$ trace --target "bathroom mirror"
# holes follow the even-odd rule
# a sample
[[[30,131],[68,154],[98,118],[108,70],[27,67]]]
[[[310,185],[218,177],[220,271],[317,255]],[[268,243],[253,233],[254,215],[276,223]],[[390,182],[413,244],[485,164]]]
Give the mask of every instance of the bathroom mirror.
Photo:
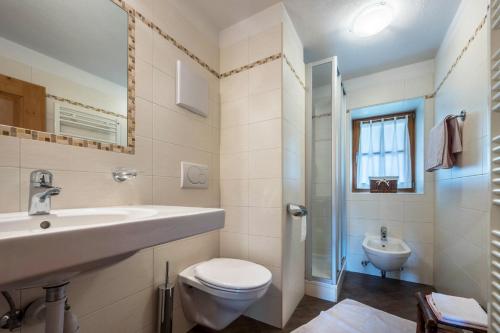
[[[134,153],[134,61],[133,56],[134,44],[134,11],[127,9],[122,1],[100,0],[72,1],[50,0],[1,0],[0,6],[0,134],[120,152]]]

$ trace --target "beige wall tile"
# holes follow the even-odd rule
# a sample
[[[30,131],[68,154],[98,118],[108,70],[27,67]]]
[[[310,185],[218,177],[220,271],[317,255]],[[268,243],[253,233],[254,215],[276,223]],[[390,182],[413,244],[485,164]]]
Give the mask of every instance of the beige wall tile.
[[[220,70],[222,74],[226,72],[243,66],[249,64],[249,43],[248,39],[244,39],[227,47],[221,48],[220,53]]]
[[[248,125],[244,125],[221,129],[220,154],[227,154],[248,151],[249,147],[249,129]]]
[[[221,108],[220,103],[219,101],[209,100],[209,115],[208,117],[210,121],[210,125],[219,129],[220,129],[221,125]]]
[[[270,56],[281,52],[282,48],[282,34],[281,23],[265,31],[252,36],[249,39],[249,62],[253,62]]]
[[[228,206],[247,206],[249,202],[249,180],[220,180],[221,188],[221,203],[223,207]]]
[[[216,29],[211,25],[201,21],[206,20],[204,16],[199,15],[195,12],[187,11],[172,2],[166,2],[162,0],[152,0],[153,8],[152,19],[161,29],[165,31],[185,47],[209,64],[213,68],[218,70],[219,64],[219,48],[215,46],[217,44]]]
[[[221,257],[233,258],[240,259],[249,259],[249,235],[245,234],[221,231],[220,234],[220,253]]]
[[[0,182],[3,186],[0,186],[0,195],[1,201],[0,208],[0,212],[4,213],[9,212],[15,212],[21,209],[19,200],[20,196],[20,173],[19,168],[9,167],[0,167]],[[25,209],[23,210],[27,210],[27,204]]]
[[[157,69],[166,74],[174,78],[176,74],[176,63],[180,56],[180,52],[172,44],[156,33],[153,33],[153,66]]]
[[[280,148],[276,149],[257,150],[249,152],[249,178],[253,179],[274,178],[281,178],[282,174],[282,162],[281,164],[282,156],[282,152]]]
[[[152,148],[152,140],[138,136],[136,139],[136,153],[133,155],[109,152],[105,151],[50,143],[40,141],[21,139],[21,167],[34,169],[43,168],[51,170],[84,171],[111,173],[112,169],[118,167],[126,167],[135,168],[140,172],[151,175],[152,171],[152,164],[151,160]]]
[[[249,207],[244,207],[224,206],[225,214],[225,225],[223,231],[235,233],[245,234],[249,234],[249,217],[250,211]]]
[[[20,139],[15,137],[5,136],[0,136],[0,166],[5,167],[9,166],[10,167],[19,167],[20,163]]]
[[[223,103],[243,98],[247,96],[249,91],[249,71],[243,71],[243,72],[224,78],[220,79],[220,88],[221,102]]]
[[[249,114],[249,99],[246,97],[240,99],[227,102],[221,104],[221,128],[226,128],[236,126],[240,126],[248,124]]]
[[[80,332],[85,333],[91,333],[128,332],[133,333],[138,331],[142,328],[150,325],[154,323],[155,313],[155,298],[156,293],[153,288],[148,288],[138,293],[128,297],[89,315],[79,318]]]
[[[282,208],[274,208],[254,207],[250,207],[249,212],[249,234],[256,236],[277,237],[281,237],[282,229]]]
[[[248,179],[249,175],[249,152],[241,152],[243,153],[225,154],[221,154],[220,161],[221,179],[225,180],[228,179]]]
[[[151,190],[153,177],[139,174],[137,178],[123,183],[118,183],[113,180],[110,173],[83,172],[75,171],[54,171],[54,184],[63,188],[60,195],[52,198],[52,209],[77,208],[98,207],[118,205],[148,204],[152,204],[152,195]],[[21,169],[21,191],[20,204],[22,209],[25,211],[28,204],[29,178],[32,169]]]
[[[209,179],[209,189],[183,189],[180,187],[181,181],[181,177],[163,177],[153,176],[153,204],[164,205],[195,206],[196,207],[219,207],[219,196],[218,181],[216,181]]]
[[[136,96],[152,102],[153,94],[153,70],[152,65],[147,63],[143,60],[137,59],[136,63]]]
[[[210,153],[181,145],[159,141],[153,141],[153,174],[157,176],[181,177],[181,161],[210,165]],[[209,173],[216,170],[209,169]]]
[[[180,272],[191,265],[205,261],[219,256],[219,232],[216,231],[191,237],[174,242],[155,247],[154,250],[154,286],[156,287],[165,282],[165,263],[169,261],[169,270],[170,282],[176,282],[177,276]],[[177,296],[175,302],[179,305],[179,300]]]
[[[271,91],[260,93],[252,96],[249,100],[249,113],[248,118],[249,122],[256,122],[278,118],[280,118],[282,114],[281,105],[281,89],[276,89]]]
[[[254,262],[267,266],[281,267],[281,248],[282,246],[280,238],[257,236],[249,236],[249,259]]]
[[[211,151],[210,133],[211,129],[210,126],[197,121],[190,120],[185,114],[179,113],[157,105],[153,105],[153,137],[158,140],[171,143],[178,144],[205,151]]]
[[[71,281],[68,287],[68,296],[71,302],[72,310],[80,317],[82,317],[114,303],[122,299],[153,286],[153,249],[151,248],[139,252],[131,257],[114,265],[105,268],[101,270],[87,273],[79,276]]]
[[[153,63],[153,33],[152,29],[147,26],[140,20],[136,20],[136,24],[135,28],[136,38],[135,37],[136,43],[135,47],[136,51],[136,57],[142,60],[151,64]]]
[[[249,181],[249,205],[253,207],[281,207],[282,203],[282,180],[278,178],[279,179],[253,179]]]
[[[144,137],[148,138],[152,138],[153,134],[153,105],[152,103],[141,98],[136,98],[136,122],[135,135]]]
[[[153,72],[153,101],[154,103],[169,109],[174,110],[177,108],[175,101],[175,78],[164,73],[158,70],[154,69]]]
[[[281,147],[282,144],[281,139],[281,128],[282,124],[280,119],[271,120],[250,124],[249,127],[249,149],[252,150],[268,149]]]
[[[212,153],[211,155],[210,170],[209,176],[214,179],[220,179],[220,154],[216,153]]]
[[[282,69],[280,60],[276,60],[260,66],[257,66],[248,71],[249,73],[249,94],[253,95],[264,92],[277,89],[281,87],[281,73]]]

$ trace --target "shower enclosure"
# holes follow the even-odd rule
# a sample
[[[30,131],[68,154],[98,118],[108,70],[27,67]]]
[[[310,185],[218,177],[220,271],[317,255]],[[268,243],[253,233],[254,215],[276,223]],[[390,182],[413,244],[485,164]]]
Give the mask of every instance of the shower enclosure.
[[[307,242],[306,247],[306,293],[313,296],[335,301],[339,292],[345,266],[346,242],[346,231],[345,165],[344,160],[346,143],[345,138],[346,105],[345,96],[337,63],[338,58],[334,57],[307,65],[307,76],[308,96],[306,120],[307,132],[306,153],[307,167],[307,205],[309,209]]]

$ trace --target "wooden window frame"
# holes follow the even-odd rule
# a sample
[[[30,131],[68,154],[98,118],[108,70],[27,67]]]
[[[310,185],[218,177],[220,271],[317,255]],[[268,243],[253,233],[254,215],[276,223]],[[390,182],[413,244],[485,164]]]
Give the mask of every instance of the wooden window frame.
[[[392,113],[390,114],[356,119],[352,120],[352,180],[352,192],[369,192],[369,189],[361,189],[357,188],[357,157],[359,149],[360,127],[361,122],[386,120],[394,119],[394,117],[403,117],[408,116],[408,124],[410,144],[410,151],[412,172],[412,187],[405,189],[398,189],[398,192],[416,193],[416,182],[415,175],[416,177],[415,167],[416,149],[415,145],[416,141],[415,134],[415,128],[416,110],[407,112]]]

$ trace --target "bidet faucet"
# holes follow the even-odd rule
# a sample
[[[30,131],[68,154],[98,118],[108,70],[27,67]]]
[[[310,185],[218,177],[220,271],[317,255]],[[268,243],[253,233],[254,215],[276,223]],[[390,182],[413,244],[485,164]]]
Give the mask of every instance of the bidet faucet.
[[[383,241],[387,241],[387,227],[383,226],[381,228],[381,240]]]
[[[36,170],[31,173],[30,178],[29,207],[29,215],[43,215],[50,214],[51,204],[51,197],[60,194],[61,188],[53,186],[52,185],[53,176],[52,173],[46,170]]]

